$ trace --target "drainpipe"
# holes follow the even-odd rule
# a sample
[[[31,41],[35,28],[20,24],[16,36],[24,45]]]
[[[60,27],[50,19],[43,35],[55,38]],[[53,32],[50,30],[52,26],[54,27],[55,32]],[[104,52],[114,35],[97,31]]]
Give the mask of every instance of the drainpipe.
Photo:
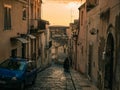
[[[26,13],[28,14],[27,19],[27,34],[31,33],[30,32],[30,26],[29,28],[30,23],[29,18],[30,6],[30,0],[28,0],[27,3],[28,7],[27,5],[27,12]],[[27,52],[25,53],[29,53],[30,52],[30,50],[26,44],[26,48],[28,48]],[[28,54],[27,58],[30,58],[29,54]]]
[[[77,59],[77,38],[75,41],[75,55],[76,53],[75,59],[76,61],[75,70],[78,70],[77,63],[78,62]]]
[[[27,34],[30,34],[30,0],[28,0],[28,22],[27,20],[28,24],[28,27]]]

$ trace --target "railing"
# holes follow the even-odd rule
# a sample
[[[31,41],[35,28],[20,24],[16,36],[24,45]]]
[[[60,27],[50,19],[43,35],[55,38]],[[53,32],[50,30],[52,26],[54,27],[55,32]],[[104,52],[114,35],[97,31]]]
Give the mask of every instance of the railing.
[[[43,20],[38,20],[38,29],[41,30],[45,30],[46,28],[46,26],[47,22]]]
[[[45,31],[46,30],[46,26],[49,22],[44,20],[36,19],[31,19],[30,22],[30,33],[40,33]]]

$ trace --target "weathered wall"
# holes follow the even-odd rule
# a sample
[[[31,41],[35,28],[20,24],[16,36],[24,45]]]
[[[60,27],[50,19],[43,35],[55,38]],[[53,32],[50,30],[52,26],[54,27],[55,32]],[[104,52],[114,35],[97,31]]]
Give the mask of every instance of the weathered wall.
[[[10,57],[11,53],[11,50],[15,48],[18,48],[18,56],[21,56],[20,49],[21,51],[21,43],[19,43],[12,45],[10,41],[10,38],[16,36],[18,36],[19,32],[21,34],[23,34],[27,32],[27,22],[26,20],[22,20],[22,11],[24,4],[13,0],[8,0],[10,1],[6,0],[0,0],[0,12],[1,10],[0,17],[1,22],[0,27],[0,60],[3,60]],[[12,27],[11,30],[4,30],[4,5],[8,5],[11,6],[11,23]]]

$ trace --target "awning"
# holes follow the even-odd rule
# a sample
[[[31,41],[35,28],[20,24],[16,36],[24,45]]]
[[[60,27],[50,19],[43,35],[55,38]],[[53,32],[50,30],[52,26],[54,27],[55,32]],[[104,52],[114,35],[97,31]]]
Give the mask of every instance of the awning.
[[[28,34],[27,36],[31,39],[35,39],[36,37],[34,35]]]
[[[27,43],[29,42],[25,39],[23,38],[16,38],[17,40],[24,44]]]

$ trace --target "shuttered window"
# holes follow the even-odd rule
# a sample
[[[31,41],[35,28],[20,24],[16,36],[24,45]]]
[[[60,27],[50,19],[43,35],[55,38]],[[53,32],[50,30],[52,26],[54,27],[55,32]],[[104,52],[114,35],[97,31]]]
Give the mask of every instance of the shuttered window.
[[[22,19],[25,20],[26,20],[26,8],[24,6],[23,10],[23,14]]]
[[[10,30],[11,28],[11,7],[7,6],[4,6],[4,29],[6,30]]]

